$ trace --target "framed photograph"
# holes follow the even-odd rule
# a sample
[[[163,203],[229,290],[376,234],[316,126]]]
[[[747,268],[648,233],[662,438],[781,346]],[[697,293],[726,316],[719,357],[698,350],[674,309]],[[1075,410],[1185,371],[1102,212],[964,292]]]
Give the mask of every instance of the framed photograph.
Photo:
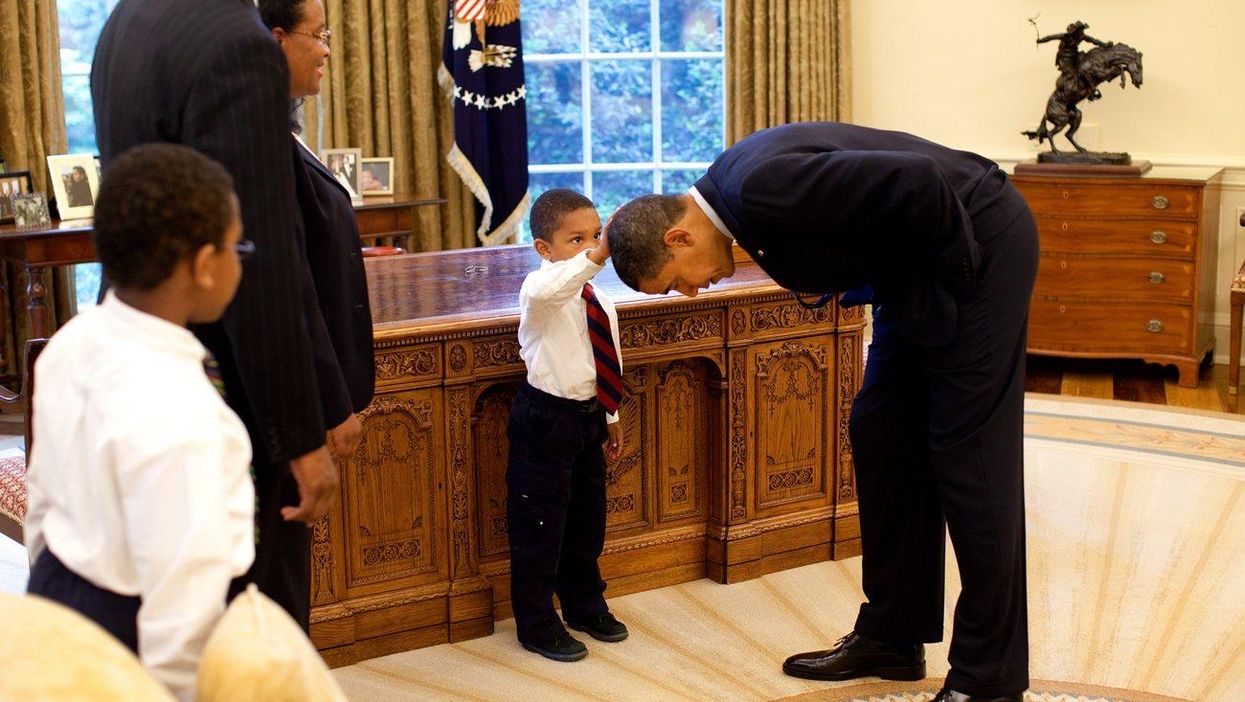
[[[361,148],[341,148],[339,149],[326,149],[321,152],[321,159],[327,168],[348,191],[352,199],[356,201],[361,200],[360,185]]]
[[[10,198],[13,195],[29,193],[33,191],[31,176],[28,170],[0,173],[0,223],[14,222],[14,215]]]
[[[360,195],[393,195],[393,181],[394,159],[390,157],[382,157],[380,158],[365,158],[361,159],[360,184]]]
[[[91,217],[99,186],[99,176],[95,166],[95,157],[91,155],[56,155],[47,157],[51,179],[52,189],[58,205],[61,220],[71,220]]]
[[[14,222],[18,228],[38,228],[50,226],[50,217],[46,198],[42,192],[32,192],[23,194],[16,194],[9,197],[14,213]]]

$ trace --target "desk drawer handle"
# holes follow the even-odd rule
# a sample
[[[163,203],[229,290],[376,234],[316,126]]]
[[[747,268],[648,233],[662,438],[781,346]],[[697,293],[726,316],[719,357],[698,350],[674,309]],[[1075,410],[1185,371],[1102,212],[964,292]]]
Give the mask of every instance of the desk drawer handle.
[[[1153,333],[1160,333],[1163,329],[1163,324],[1161,320],[1153,319],[1148,322],[1147,327],[1147,331]]]
[[[1163,273],[1156,271],[1152,271],[1148,277],[1150,282],[1154,284],[1160,284],[1165,281],[1165,277]]]
[[[1161,195],[1157,195],[1152,198],[1152,204],[1155,209],[1163,210],[1168,208],[1169,202],[1167,197]]]
[[[1152,242],[1160,245],[1165,243],[1169,240],[1164,231],[1156,230],[1151,233],[1149,237]]]

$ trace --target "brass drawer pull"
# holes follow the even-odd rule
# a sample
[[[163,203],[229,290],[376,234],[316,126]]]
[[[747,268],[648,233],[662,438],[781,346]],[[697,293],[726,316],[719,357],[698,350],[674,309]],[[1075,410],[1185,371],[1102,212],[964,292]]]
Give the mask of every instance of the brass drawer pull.
[[[1163,324],[1161,320],[1153,319],[1148,322],[1147,327],[1147,331],[1153,333],[1160,333],[1163,329]]]
[[[1163,210],[1168,208],[1169,202],[1167,197],[1161,195],[1157,195],[1152,198],[1152,204],[1155,209]]]
[[[1149,274],[1149,281],[1154,284],[1162,284],[1165,280],[1165,275],[1158,271],[1154,271]]]
[[[1155,244],[1163,244],[1167,242],[1168,238],[1164,231],[1156,230],[1149,235],[1150,240]]]

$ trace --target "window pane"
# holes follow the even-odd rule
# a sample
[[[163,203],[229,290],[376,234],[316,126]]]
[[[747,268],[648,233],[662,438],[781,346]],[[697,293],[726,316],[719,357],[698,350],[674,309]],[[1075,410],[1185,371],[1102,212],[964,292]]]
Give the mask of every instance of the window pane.
[[[659,0],[661,51],[721,51],[723,47],[723,6],[721,0]]]
[[[96,263],[73,266],[74,281],[76,296],[76,310],[81,310],[96,304],[101,282],[101,265]]]
[[[610,214],[621,205],[636,197],[653,192],[653,173],[650,169],[642,171],[593,172],[593,193],[592,197],[603,220],[607,219]]]
[[[594,162],[613,163],[649,162],[653,160],[652,137],[652,97],[651,62],[644,60],[593,61],[592,68],[592,158]]]
[[[88,75],[66,76],[62,78],[65,108],[66,132],[69,153],[94,154],[96,149],[95,127]]]
[[[547,53],[575,53],[580,51],[580,31],[581,15],[579,2],[568,2],[564,0],[523,0],[521,25],[524,54]]]
[[[650,51],[651,25],[650,0],[589,0],[589,47],[592,52]]]
[[[570,173],[529,173],[529,191],[532,204],[543,193],[555,188],[564,188],[573,190],[581,193],[585,192],[583,172],[574,172]],[[527,222],[525,220],[515,243],[530,243],[533,239]]]
[[[662,183],[661,192],[665,194],[680,194],[685,192],[704,174],[707,169],[690,169],[686,170],[662,170]]]
[[[581,63],[539,62],[526,64],[528,139],[529,161],[534,164],[561,164],[583,162],[583,153]]]
[[[662,61],[662,161],[712,161],[724,147],[723,62],[719,59],[677,59]]]

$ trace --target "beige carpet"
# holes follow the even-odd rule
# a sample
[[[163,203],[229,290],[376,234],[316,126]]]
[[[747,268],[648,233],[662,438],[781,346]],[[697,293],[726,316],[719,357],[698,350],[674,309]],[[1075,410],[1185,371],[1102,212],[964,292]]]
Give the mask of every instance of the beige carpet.
[[[1231,416],[1109,402],[1088,402],[1030,395],[1026,431],[1032,679],[1036,681],[1028,702],[1150,702],[1167,698],[1203,702],[1245,701],[1245,421]],[[781,661],[791,653],[823,647],[851,628],[861,596],[859,559],[811,565],[728,586],[702,581],[611,599],[611,607],[632,630],[631,639],[614,645],[588,641],[590,657],[574,665],[551,663],[519,648],[511,620],[499,622],[494,636],[375,659],[334,671],[350,698],[357,701],[438,700],[715,700],[748,702],[786,699],[926,702],[946,671],[946,643],[928,647],[930,681],[922,687],[872,687],[796,680],[780,673]],[[948,564],[948,616],[959,586],[953,563]]]

